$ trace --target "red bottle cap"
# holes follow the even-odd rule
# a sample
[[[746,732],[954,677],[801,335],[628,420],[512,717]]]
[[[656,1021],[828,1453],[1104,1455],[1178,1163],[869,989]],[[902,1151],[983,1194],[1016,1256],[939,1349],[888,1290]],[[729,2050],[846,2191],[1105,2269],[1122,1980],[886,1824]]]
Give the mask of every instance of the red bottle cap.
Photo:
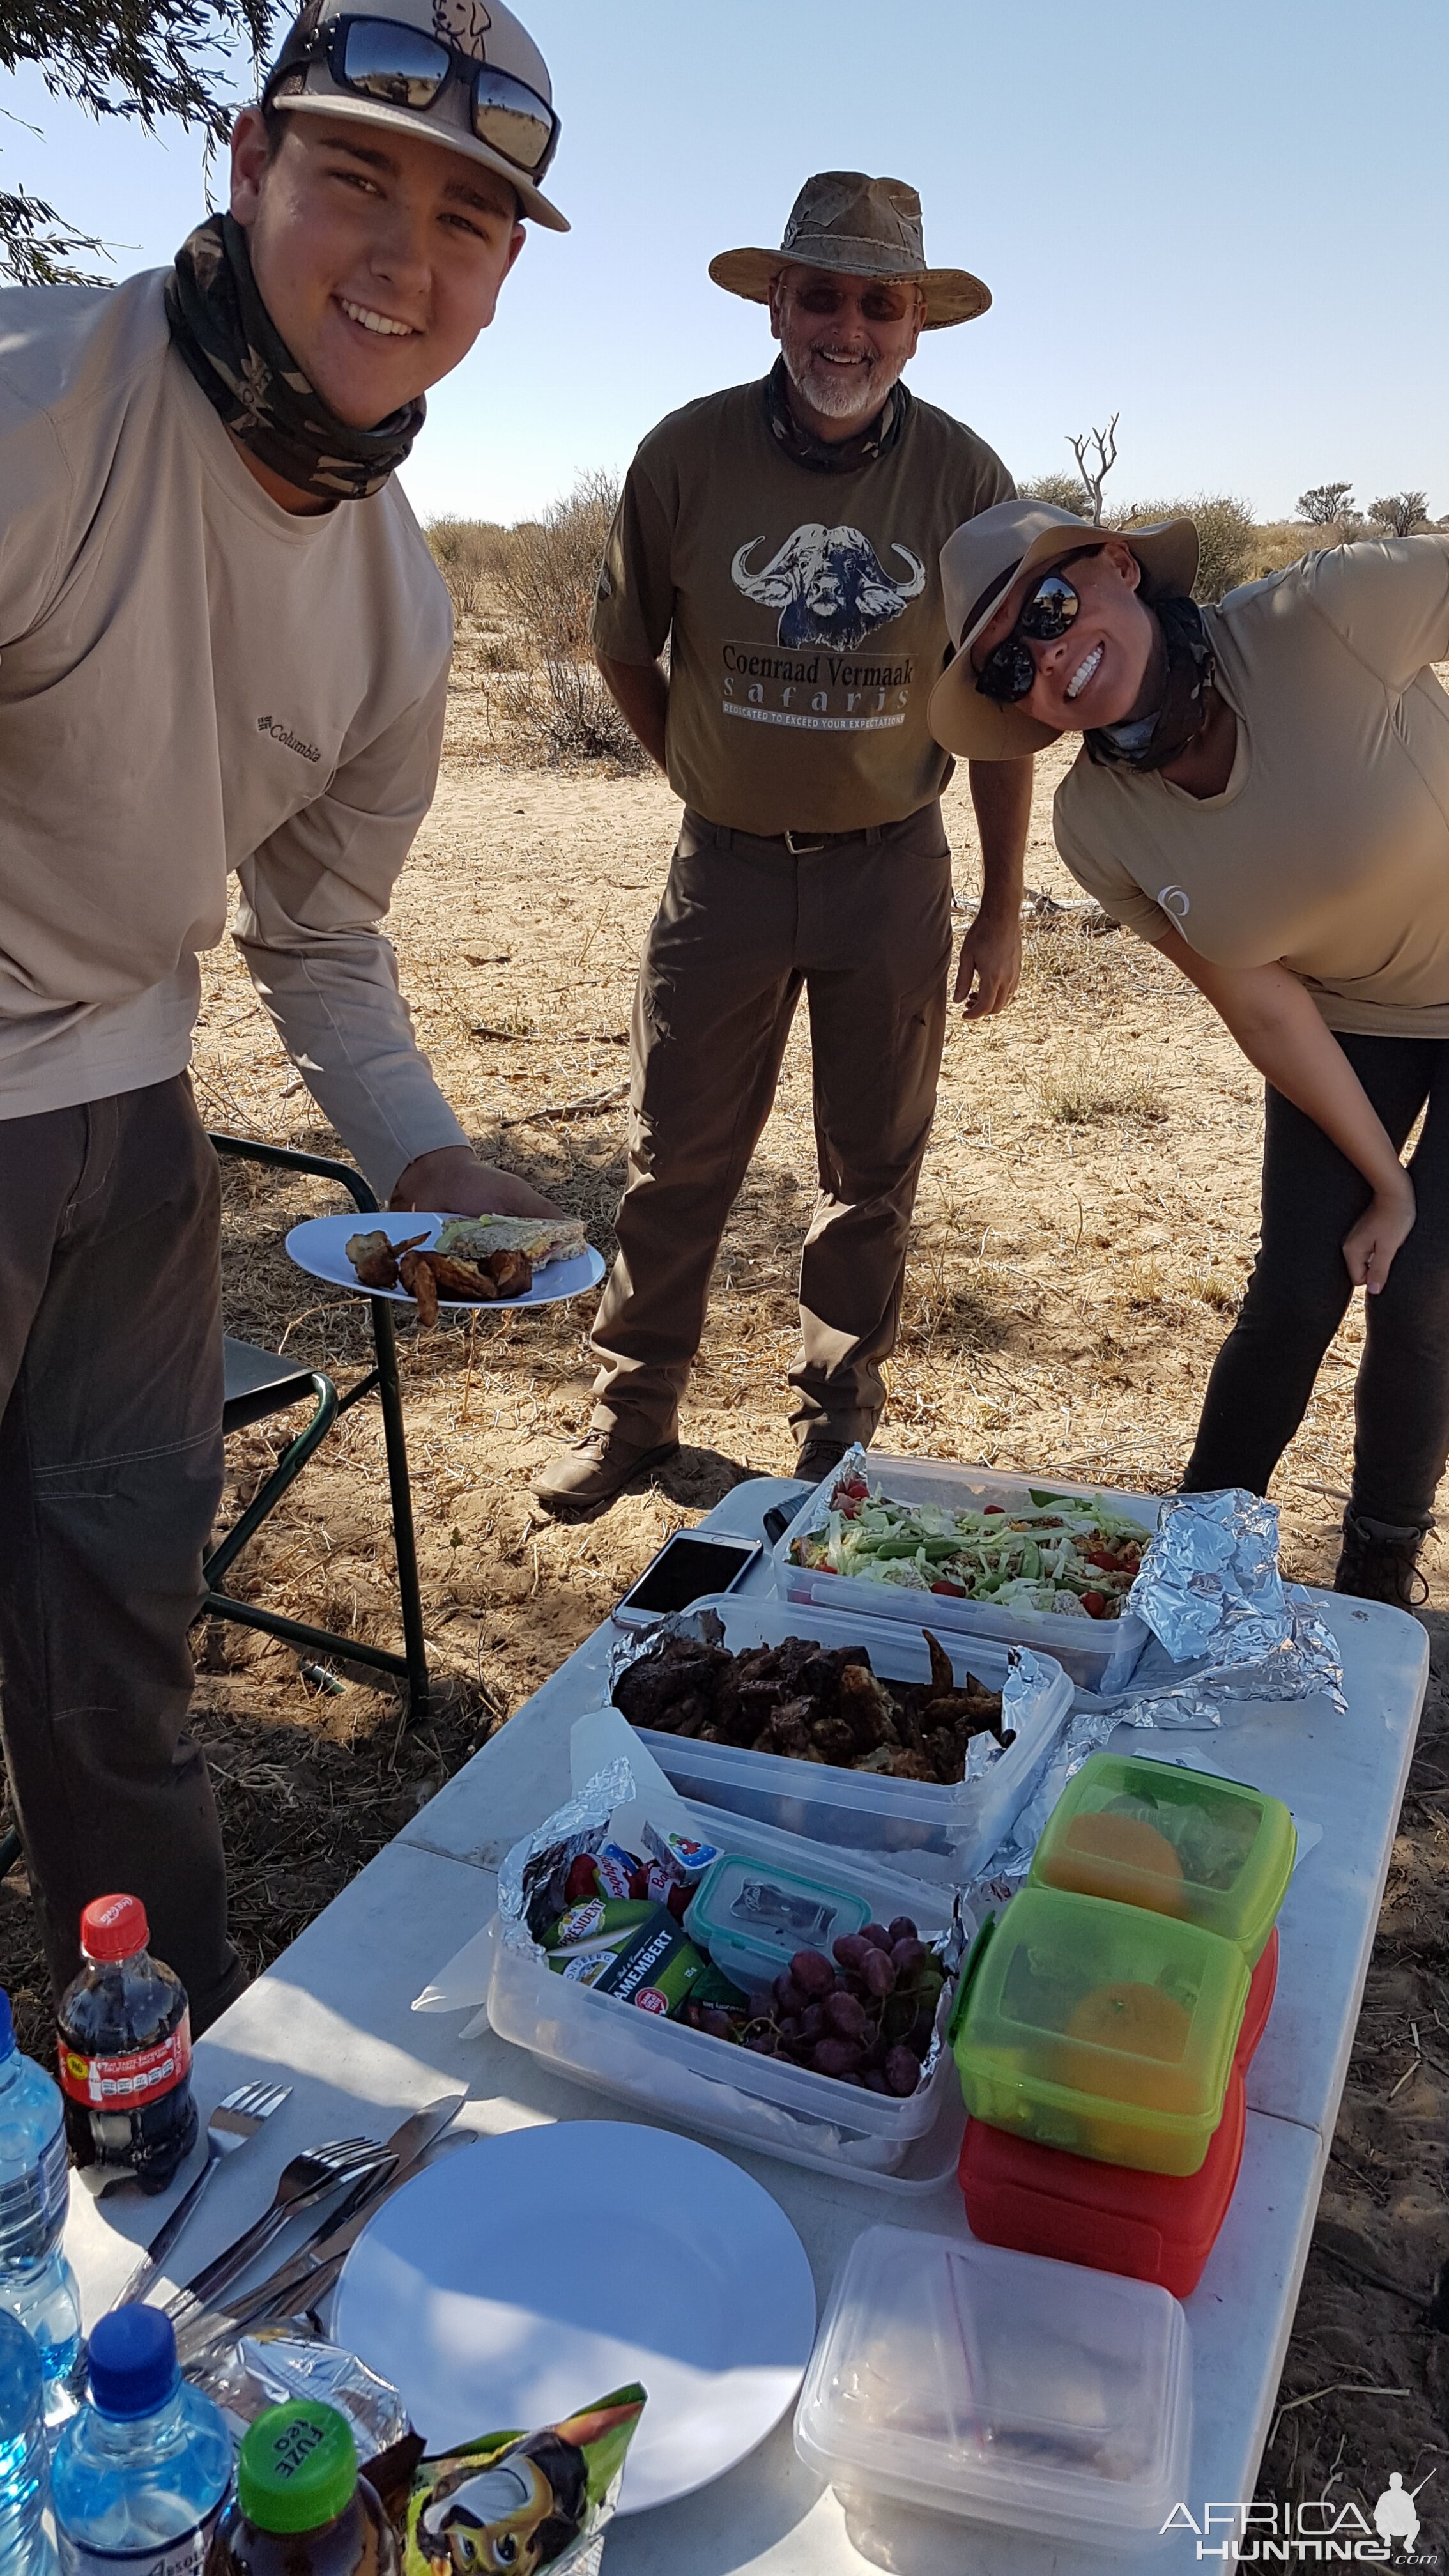
[[[127,1894],[110,1894],[91,1901],[82,1912],[80,1924],[80,1945],[85,1955],[98,1962],[119,1962],[147,1949],[150,1928],[142,1901]]]

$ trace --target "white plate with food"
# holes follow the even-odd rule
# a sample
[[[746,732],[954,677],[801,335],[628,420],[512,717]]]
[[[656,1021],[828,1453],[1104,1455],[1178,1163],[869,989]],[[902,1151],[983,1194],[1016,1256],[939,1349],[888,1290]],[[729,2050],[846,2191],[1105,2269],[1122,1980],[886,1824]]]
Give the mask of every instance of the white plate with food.
[[[756,2448],[795,2400],[814,2341],[817,2307],[810,2265],[794,2228],[764,2188],[725,2156],[672,2131],[616,2122],[568,2121],[516,2130],[457,2151],[387,2200],[346,2258],[332,2336],[397,2388],[434,2454],[500,2426],[534,2429],[564,2419],[603,2391],[641,2381],[648,2401],[625,2466],[619,2511],[625,2515],[672,2501],[717,2478]]]
[[[389,1211],[366,1215],[335,1215],[306,1220],[287,1233],[286,1250],[298,1267],[333,1286],[418,1306],[426,1321],[437,1306],[459,1309],[540,1306],[573,1298],[595,1287],[604,1275],[603,1257],[586,1242],[582,1221],[571,1218],[456,1217],[438,1213]]]

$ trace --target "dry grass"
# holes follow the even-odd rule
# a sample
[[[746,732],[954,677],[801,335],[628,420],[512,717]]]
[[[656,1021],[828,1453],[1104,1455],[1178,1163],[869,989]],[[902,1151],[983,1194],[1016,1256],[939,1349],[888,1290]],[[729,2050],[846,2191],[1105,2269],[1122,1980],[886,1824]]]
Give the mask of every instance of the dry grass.
[[[1030,927],[1022,992],[1009,1015],[979,1026],[951,1023],[882,1446],[1166,1491],[1180,1475],[1207,1372],[1252,1260],[1260,1123],[1257,1083],[1204,1002],[1152,952],[1073,911]],[[795,1268],[816,1185],[804,1025],[792,1036],[772,1117],[726,1233],[678,1467],[592,1525],[560,1527],[531,1504],[528,1475],[588,1418],[591,1366],[585,1305],[402,1332],[402,1363],[437,1714],[420,1740],[354,1667],[342,1698],[316,1696],[285,1647],[231,1628],[204,1637],[196,1719],[217,1766],[241,1938],[255,1965],[268,1959],[603,1616],[664,1537],[748,1474],[789,1468],[783,1376],[793,1338]],[[637,950],[666,874],[677,809],[660,781],[500,767],[491,712],[498,630],[479,624],[457,656],[445,776],[399,895],[393,928],[422,1039],[477,1145],[580,1213],[606,1254],[623,1166],[623,1042]],[[1446,2244],[1441,2191],[1449,1989],[1443,1930],[1449,1735],[1428,1743],[1400,1843],[1324,2210],[1421,2295]],[[1270,2459],[1270,2487],[1335,2475],[1358,2490],[1392,2461],[1416,2479],[1432,2466],[1449,2390],[1421,2316],[1319,2256],[1284,2384],[1295,2395],[1353,2377],[1417,2391],[1386,2426],[1373,2405],[1331,2397],[1285,2414]],[[397,1637],[379,1426],[365,1407],[348,1417],[236,1570],[237,1587],[298,1616]],[[326,1194],[228,1166],[225,1250],[229,1328],[349,1376],[366,1354],[360,1307],[294,1271],[281,1248],[286,1228]],[[195,1076],[208,1123],[326,1149],[335,1143],[291,1070],[232,950],[208,956]],[[1349,1455],[1362,1314],[1351,1310],[1276,1482],[1288,1567],[1302,1579],[1329,1577]],[[0,1943],[31,2042],[43,2046],[45,2012],[22,1880],[0,1889]],[[1027,881],[1065,904],[1074,893],[1050,846],[1049,800],[1063,761],[1042,759]],[[286,1427],[277,1423],[232,1443],[230,1511],[265,1470]],[[969,896],[977,866],[970,806],[959,783],[948,800],[959,887]],[[1096,1065],[1096,1110],[1063,1114],[1068,1066]],[[539,1125],[540,1109],[595,1095],[598,1114]],[[1414,2028],[1424,2063],[1390,2104]],[[1430,1551],[1435,1601],[1445,1602],[1441,1557]]]

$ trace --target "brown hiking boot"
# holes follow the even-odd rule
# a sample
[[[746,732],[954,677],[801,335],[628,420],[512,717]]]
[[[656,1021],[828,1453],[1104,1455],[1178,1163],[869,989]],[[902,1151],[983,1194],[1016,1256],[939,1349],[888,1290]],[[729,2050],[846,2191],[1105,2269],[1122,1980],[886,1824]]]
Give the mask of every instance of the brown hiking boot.
[[[794,1471],[797,1478],[819,1484],[837,1466],[849,1447],[856,1445],[853,1441],[821,1431],[808,1434],[799,1450]]]
[[[616,1430],[592,1429],[559,1453],[541,1472],[530,1487],[535,1498],[549,1515],[566,1518],[611,1504],[633,1480],[677,1456],[680,1444],[676,1436],[653,1446],[630,1441]]]
[[[1365,1519],[1346,1509],[1343,1521],[1343,1544],[1332,1587],[1338,1592],[1410,1609],[1423,1605],[1428,1599],[1428,1583],[1417,1562],[1427,1532],[1421,1525],[1402,1527]]]

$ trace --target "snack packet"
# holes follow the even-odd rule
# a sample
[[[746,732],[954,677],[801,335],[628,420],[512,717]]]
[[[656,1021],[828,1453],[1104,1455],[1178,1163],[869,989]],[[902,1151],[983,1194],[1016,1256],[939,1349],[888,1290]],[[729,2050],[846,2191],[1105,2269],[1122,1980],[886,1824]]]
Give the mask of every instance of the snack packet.
[[[484,2576],[484,2571],[509,2570],[511,2576],[533,2576],[546,2569],[553,2576],[592,2576],[601,2552],[604,2530],[615,2509],[625,2456],[646,2401],[646,2391],[637,2383],[616,2390],[576,2416],[531,2433],[497,2432],[417,2465],[405,2516],[403,2576]]]

